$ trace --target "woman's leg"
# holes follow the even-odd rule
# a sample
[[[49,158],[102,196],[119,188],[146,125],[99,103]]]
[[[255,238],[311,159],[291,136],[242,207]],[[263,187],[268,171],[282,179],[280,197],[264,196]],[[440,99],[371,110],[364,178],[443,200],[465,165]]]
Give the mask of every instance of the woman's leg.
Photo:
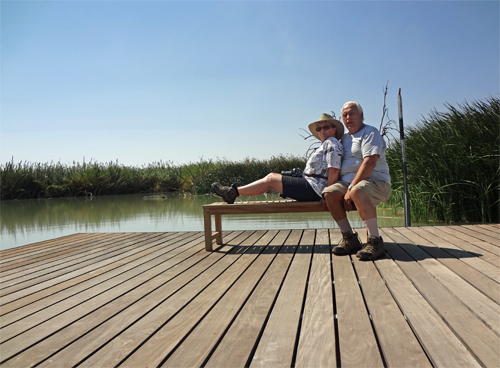
[[[274,190],[283,195],[282,175],[280,174],[272,173],[259,180],[241,187],[236,187],[235,183],[231,187],[223,186],[218,183],[213,183],[212,188],[216,194],[223,198],[228,204],[233,204],[236,198],[241,195],[252,196],[263,194],[270,190]]]
[[[275,173],[270,173],[265,177],[256,181],[241,187],[237,188],[240,195],[249,196],[253,196],[263,194],[270,190],[273,190],[283,195],[282,175]]]

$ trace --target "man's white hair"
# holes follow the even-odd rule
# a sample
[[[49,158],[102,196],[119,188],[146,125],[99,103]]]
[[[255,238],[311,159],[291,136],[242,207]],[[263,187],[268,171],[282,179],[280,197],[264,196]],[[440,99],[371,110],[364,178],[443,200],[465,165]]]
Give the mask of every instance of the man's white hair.
[[[341,117],[343,112],[343,111],[346,106],[346,105],[351,104],[355,106],[360,114],[363,115],[363,122],[364,120],[364,115],[363,110],[361,106],[358,102],[353,101],[349,101],[344,104],[341,110]]]

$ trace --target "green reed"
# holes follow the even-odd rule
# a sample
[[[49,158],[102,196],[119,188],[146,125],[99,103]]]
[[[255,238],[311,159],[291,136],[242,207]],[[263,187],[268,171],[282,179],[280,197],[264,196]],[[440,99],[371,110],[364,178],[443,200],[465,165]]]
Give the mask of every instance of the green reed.
[[[216,162],[202,159],[198,162],[181,165],[174,165],[170,162],[158,162],[140,167],[123,166],[117,162],[101,163],[94,161],[80,164],[75,162],[71,165],[66,165],[59,162],[43,163],[20,162],[15,164],[13,160],[0,166],[1,192],[1,199],[44,198],[124,194],[143,193],[155,193],[179,191],[197,194],[210,193],[212,182],[245,184],[262,177],[271,172],[278,172],[296,167],[305,167],[305,158],[289,156],[277,156],[267,160],[247,159],[237,162],[224,159]]]
[[[92,161],[88,163],[67,165],[60,163],[34,163],[26,162],[16,163],[12,161],[0,166],[1,188],[1,199],[7,199],[74,196],[91,195],[128,194],[134,193],[170,191],[179,190],[181,181],[175,167],[169,163],[158,162],[142,167],[127,167],[116,162],[102,163]]]
[[[446,104],[447,111],[443,112],[433,111],[415,125],[406,129],[405,134],[408,179],[412,216],[418,218],[436,218],[442,221],[498,222],[500,213],[499,200],[500,185],[499,180],[500,139],[499,135],[500,109],[500,98],[490,97],[484,101],[466,102],[456,107]],[[393,187],[393,193],[388,206],[403,206],[403,191],[400,141],[392,142],[387,152],[387,157],[390,168]]]

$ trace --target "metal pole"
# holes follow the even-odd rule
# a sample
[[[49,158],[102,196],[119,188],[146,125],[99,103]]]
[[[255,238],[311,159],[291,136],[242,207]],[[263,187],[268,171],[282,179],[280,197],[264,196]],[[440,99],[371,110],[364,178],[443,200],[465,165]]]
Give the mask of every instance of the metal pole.
[[[405,148],[404,132],[403,117],[402,103],[401,94],[401,88],[399,89],[398,98],[399,121],[400,139],[401,144],[402,164],[403,181],[404,189],[404,211],[405,227],[411,226],[410,196],[409,195],[407,181],[406,159]]]

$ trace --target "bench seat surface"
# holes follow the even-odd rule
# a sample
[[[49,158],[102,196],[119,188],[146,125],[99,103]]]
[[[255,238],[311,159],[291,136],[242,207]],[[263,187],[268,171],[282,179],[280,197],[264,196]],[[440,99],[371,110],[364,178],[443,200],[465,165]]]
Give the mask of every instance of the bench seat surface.
[[[224,202],[218,202],[203,206],[204,210],[208,210],[212,214],[240,214],[277,213],[300,212],[321,212],[325,210],[320,202],[307,202],[287,201],[267,201],[237,202],[233,204],[228,204]]]

